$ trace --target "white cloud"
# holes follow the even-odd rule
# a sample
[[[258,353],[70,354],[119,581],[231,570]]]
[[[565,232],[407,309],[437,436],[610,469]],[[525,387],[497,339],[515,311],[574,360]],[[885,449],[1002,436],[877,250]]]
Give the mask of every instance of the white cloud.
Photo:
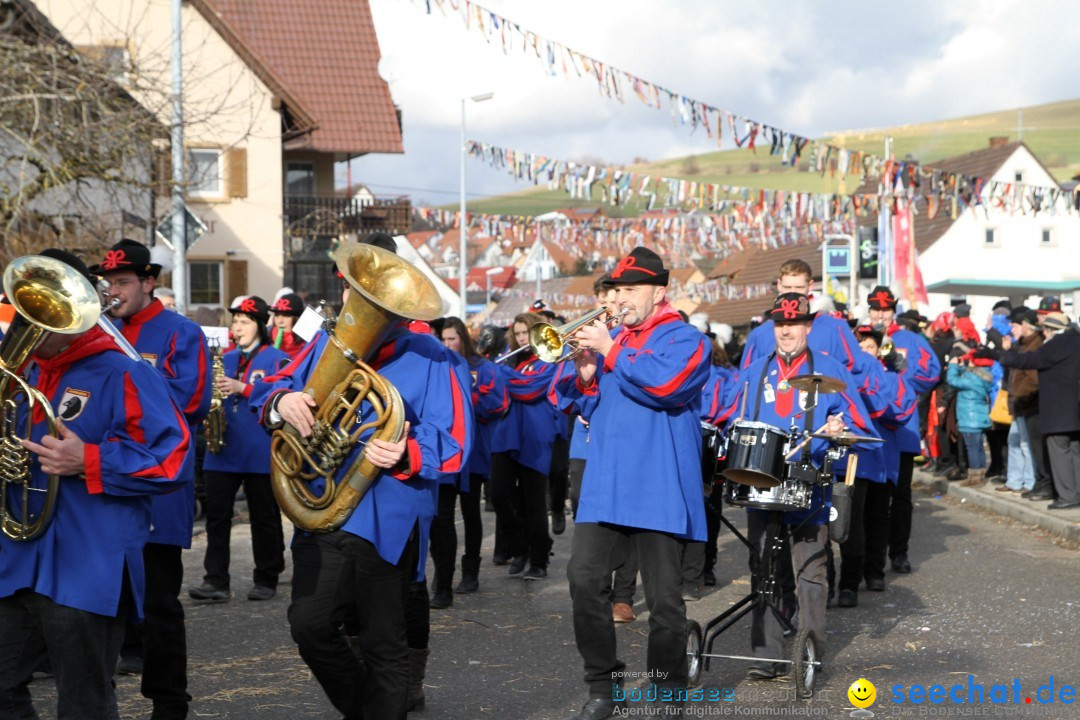
[[[767,0],[751,3],[709,0],[547,0],[531,3],[485,0],[485,4],[529,29],[671,89],[782,128],[816,137],[825,131],[925,121],[1063,99],[1075,93],[1075,49],[1080,43],[1080,3],[1045,0],[979,0],[963,3],[910,0],[903,4]],[[531,52],[502,54],[497,37],[490,48],[473,28],[467,35],[459,17],[425,16],[422,6],[400,0],[370,0],[383,55],[393,57],[399,72],[391,91],[404,112],[405,156],[368,156],[355,162],[354,175],[380,192],[380,185],[445,190],[449,194],[413,193],[414,199],[452,203],[457,187],[461,96],[493,90],[494,100],[467,108],[470,138],[570,159],[587,155],[622,163],[639,156],[655,159],[714,149],[702,131],[691,137],[688,127],[672,126],[670,112],[647,108],[629,90],[624,106],[600,96],[593,81],[546,76]],[[474,192],[495,193],[522,188],[504,175],[470,160],[468,187]]]

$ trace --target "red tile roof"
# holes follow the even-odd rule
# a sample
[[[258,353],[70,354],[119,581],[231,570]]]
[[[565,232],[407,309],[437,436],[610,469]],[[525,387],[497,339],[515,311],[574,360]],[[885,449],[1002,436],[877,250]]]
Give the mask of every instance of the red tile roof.
[[[389,88],[377,72],[380,52],[368,0],[321,0],[317,3],[288,2],[284,0],[189,0],[278,97],[303,131],[289,143],[289,148],[350,154],[403,152],[401,132]]]

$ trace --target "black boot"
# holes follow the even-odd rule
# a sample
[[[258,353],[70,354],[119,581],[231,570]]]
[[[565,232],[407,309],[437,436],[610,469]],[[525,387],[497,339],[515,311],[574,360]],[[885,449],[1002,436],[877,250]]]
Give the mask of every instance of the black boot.
[[[462,574],[461,580],[454,590],[455,593],[465,594],[477,592],[479,587],[478,578],[478,573],[480,561],[479,557],[471,558],[467,556],[462,556],[461,560]]]
[[[428,648],[422,649],[409,648],[409,673],[407,703],[406,708],[408,712],[424,710],[425,700],[423,688],[423,681],[425,676],[427,660],[430,652]]]

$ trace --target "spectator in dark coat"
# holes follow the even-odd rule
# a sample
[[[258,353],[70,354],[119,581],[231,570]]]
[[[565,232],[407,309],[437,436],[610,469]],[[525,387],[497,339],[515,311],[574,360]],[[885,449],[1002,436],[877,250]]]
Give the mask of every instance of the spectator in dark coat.
[[[1012,347],[1007,338],[1004,342],[1007,349],[1001,362],[1009,368],[1032,369],[1038,370],[1038,400],[1041,428],[1045,437],[1053,481],[1059,498],[1048,506],[1053,510],[1080,507],[1080,334],[1063,313],[1050,312],[1040,319],[1047,342],[1035,351],[1022,353]]]

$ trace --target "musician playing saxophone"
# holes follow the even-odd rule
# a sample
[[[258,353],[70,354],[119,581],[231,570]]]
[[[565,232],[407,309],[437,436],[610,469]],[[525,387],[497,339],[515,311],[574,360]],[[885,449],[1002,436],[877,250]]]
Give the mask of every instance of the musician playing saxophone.
[[[61,423],[59,440],[49,434],[44,414],[34,413],[31,438],[21,443],[29,452],[35,487],[44,487],[44,475],[60,475],[59,496],[52,520],[34,540],[14,541],[0,534],[0,648],[0,702],[5,717],[36,717],[27,686],[35,665],[30,659],[44,646],[50,656],[58,692],[57,717],[103,720],[119,716],[112,681],[124,633],[125,617],[142,615],[144,593],[143,547],[150,533],[151,497],[180,489],[193,462],[191,434],[160,375],[147,364],[130,360],[100,328],[76,335],[47,333],[33,357],[28,381],[47,397]],[[62,250],[46,250],[41,255],[62,261],[89,279],[89,273],[81,260]],[[21,507],[21,493],[9,485],[8,507]],[[42,499],[32,496],[34,510]]]
[[[428,532],[435,513],[436,484],[442,477],[460,472],[470,451],[473,425],[469,388],[464,386],[449,351],[431,335],[411,332],[408,321],[395,322],[367,363],[400,392],[406,413],[405,433],[398,443],[373,438],[355,449],[337,471],[341,481],[358,453],[363,453],[381,471],[340,529],[315,535],[297,530],[292,547],[294,574],[288,620],[300,653],[336,709],[345,717],[405,718],[410,665],[405,609],[410,582],[423,577],[418,570],[421,558],[426,559]],[[306,437],[312,433],[314,399],[299,390],[304,387],[330,341],[326,331],[320,331],[286,368],[256,384],[250,398],[264,425],[273,429],[287,422]],[[355,607],[362,667],[340,631],[341,618]],[[351,287],[344,282],[343,303],[347,302]],[[315,492],[322,492],[321,479],[311,484]],[[362,423],[370,419],[368,407]]]
[[[280,514],[270,483],[270,438],[259,426],[248,399],[256,383],[279,370],[288,363],[288,355],[272,347],[267,329],[270,308],[262,298],[250,295],[229,309],[232,314],[231,333],[237,348],[223,355],[224,376],[216,381],[216,390],[223,396],[222,409],[225,419],[224,446],[220,452],[208,452],[203,463],[206,474],[206,522],[207,546],[204,561],[205,574],[201,586],[189,588],[188,593],[193,599],[215,602],[227,601],[230,597],[229,548],[235,497],[243,485],[251,520],[252,549],[255,562],[253,586],[246,595],[250,601],[264,601],[275,596],[279,574],[284,570],[284,545]]]

